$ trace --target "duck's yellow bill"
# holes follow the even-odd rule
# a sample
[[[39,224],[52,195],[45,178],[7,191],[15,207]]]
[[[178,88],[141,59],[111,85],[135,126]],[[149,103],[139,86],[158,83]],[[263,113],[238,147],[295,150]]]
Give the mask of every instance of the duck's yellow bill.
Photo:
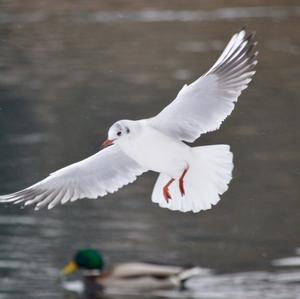
[[[70,274],[76,271],[78,268],[74,261],[71,261],[70,263],[65,266],[62,270],[63,275],[65,275],[65,276]]]

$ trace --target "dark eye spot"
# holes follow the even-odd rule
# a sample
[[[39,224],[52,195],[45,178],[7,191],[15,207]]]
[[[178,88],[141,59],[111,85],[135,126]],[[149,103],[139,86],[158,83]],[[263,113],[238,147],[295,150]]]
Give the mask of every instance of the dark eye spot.
[[[122,135],[121,131],[118,131],[117,134],[117,136],[121,136]]]
[[[128,127],[126,127],[126,133],[130,133],[130,131]]]

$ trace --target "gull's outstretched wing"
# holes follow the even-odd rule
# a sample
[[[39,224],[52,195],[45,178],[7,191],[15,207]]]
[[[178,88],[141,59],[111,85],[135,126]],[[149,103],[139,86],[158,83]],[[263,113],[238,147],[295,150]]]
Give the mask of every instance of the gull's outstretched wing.
[[[218,129],[225,118],[232,112],[234,105],[242,91],[247,87],[255,72],[253,69],[257,63],[257,54],[256,47],[257,43],[254,38],[254,32],[246,37],[245,29],[234,35],[219,58],[209,71],[189,85],[185,85],[179,93],[174,101],[165,108],[156,116],[147,120],[148,124],[167,134],[180,140],[192,142],[198,138],[201,134]]]
[[[26,205],[36,204],[35,209],[41,208],[47,205],[49,209],[60,203],[64,204],[68,201],[74,201],[83,198],[95,198],[104,196],[108,193],[113,193],[123,186],[136,180],[137,176],[147,171],[124,153],[115,144],[81,161],[63,168],[51,174],[43,180],[29,187],[18,192],[6,195],[0,196],[0,202],[5,202],[22,203]]]

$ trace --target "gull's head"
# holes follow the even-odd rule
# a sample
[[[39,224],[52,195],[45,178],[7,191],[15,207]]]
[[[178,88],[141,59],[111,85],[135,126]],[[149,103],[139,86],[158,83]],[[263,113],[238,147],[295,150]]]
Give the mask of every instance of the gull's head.
[[[116,144],[131,137],[137,129],[138,125],[137,122],[128,120],[120,120],[113,124],[110,128],[108,132],[108,139],[102,143],[102,148],[104,148],[111,145]]]

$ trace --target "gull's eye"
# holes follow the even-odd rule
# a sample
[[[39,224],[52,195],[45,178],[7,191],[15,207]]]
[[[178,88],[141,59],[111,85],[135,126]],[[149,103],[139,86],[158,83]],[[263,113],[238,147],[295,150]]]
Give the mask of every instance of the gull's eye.
[[[122,135],[121,131],[118,131],[117,134],[117,136],[121,136]]]
[[[126,127],[126,132],[127,134],[131,132],[130,131],[128,127]]]

